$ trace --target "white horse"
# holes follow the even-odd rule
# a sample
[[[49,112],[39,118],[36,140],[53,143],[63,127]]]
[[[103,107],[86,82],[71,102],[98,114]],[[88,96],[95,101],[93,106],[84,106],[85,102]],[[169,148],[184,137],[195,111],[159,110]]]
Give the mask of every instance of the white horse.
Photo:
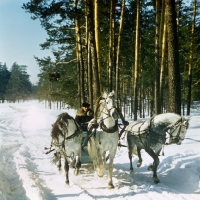
[[[114,92],[112,92],[108,94],[104,92],[104,93],[101,98],[101,99],[96,106],[98,106],[99,115],[97,121],[100,127],[96,130],[92,130],[94,131],[88,142],[88,152],[93,162],[94,168],[99,177],[103,177],[104,173],[106,169],[106,152],[109,151],[108,177],[109,178],[108,187],[109,188],[114,188],[113,181],[112,182],[113,166],[113,162],[116,152],[118,144],[119,139],[118,124],[118,113],[116,107],[115,108]],[[95,120],[92,120],[88,125],[89,129],[94,121]]]
[[[142,163],[141,153],[140,152],[143,148],[154,160],[153,164],[148,167],[148,170],[153,171],[153,179],[155,183],[159,183],[160,181],[157,176],[157,168],[159,164],[159,159],[158,157],[162,149],[163,145],[175,144],[180,145],[184,139],[189,125],[189,119],[185,119],[185,118],[177,114],[173,113],[164,113],[155,116],[148,120],[144,121],[133,121],[126,127],[125,132],[127,132],[128,151],[130,162],[130,171],[133,172],[132,159],[132,154],[138,155],[139,159],[137,162],[137,166],[140,167]]]
[[[58,167],[60,171],[61,167],[61,158],[63,157],[65,161],[64,170],[65,168],[66,178],[66,184],[69,185],[69,164],[71,160],[75,160],[74,166],[73,166],[75,169],[74,174],[77,175],[79,174],[79,170],[81,166],[81,148],[82,134],[82,130],[74,119],[75,118],[71,117],[68,113],[63,113],[58,116],[58,117],[56,121],[52,126],[51,136],[52,140],[51,141],[51,145],[50,150],[46,153],[50,153],[51,151],[55,151],[54,156],[52,160],[53,163],[58,163]],[[72,157],[73,154],[73,159]]]

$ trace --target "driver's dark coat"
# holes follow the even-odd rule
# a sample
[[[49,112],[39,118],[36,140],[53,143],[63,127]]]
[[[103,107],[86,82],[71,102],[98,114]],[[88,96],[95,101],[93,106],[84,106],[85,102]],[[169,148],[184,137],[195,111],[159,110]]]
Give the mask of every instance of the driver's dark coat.
[[[93,120],[94,114],[94,113],[92,109],[88,108],[89,109],[85,112],[82,107],[81,108],[77,110],[75,119],[80,126],[84,129],[84,124],[88,123],[92,118]]]

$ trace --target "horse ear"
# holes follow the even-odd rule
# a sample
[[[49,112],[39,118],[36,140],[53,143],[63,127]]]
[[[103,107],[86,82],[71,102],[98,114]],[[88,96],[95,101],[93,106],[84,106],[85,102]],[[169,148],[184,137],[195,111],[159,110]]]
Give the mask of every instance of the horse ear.
[[[108,95],[111,97],[115,97],[115,93],[113,89],[112,92]]]
[[[105,98],[107,97],[107,94],[104,90],[102,97]]]
[[[189,125],[190,118],[186,119],[185,118],[184,122],[183,122],[187,129],[188,129]]]

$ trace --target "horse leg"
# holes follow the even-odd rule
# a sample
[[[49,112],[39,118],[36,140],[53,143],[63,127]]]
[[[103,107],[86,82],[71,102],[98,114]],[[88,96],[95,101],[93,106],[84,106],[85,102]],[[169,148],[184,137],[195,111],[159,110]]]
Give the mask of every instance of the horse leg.
[[[67,158],[65,158],[65,163],[64,167],[66,176],[66,184],[69,185],[69,164],[67,160]]]
[[[137,152],[136,151],[137,146],[133,143],[133,140],[131,140],[129,141],[128,139],[128,154],[130,162],[130,173],[132,173],[134,171],[132,163],[132,156],[133,154],[137,155],[139,153]],[[132,139],[131,137],[130,139]],[[138,149],[137,150],[138,152]]]
[[[136,147],[137,147],[135,143],[135,139],[133,135],[130,135],[132,134],[128,132],[127,136],[128,150],[128,155],[130,162],[130,172],[131,174],[134,170],[132,163],[132,158],[133,154],[137,155],[138,153],[136,151]]]
[[[57,151],[54,155],[57,161],[57,167],[60,172],[61,170],[61,165],[62,167],[61,160],[61,154],[58,152]]]
[[[159,150],[155,151],[155,155],[158,157],[159,156],[162,149],[161,147]],[[153,171],[153,165],[150,165],[148,168],[149,171]]]
[[[75,168],[74,173],[76,176],[79,174],[79,170],[81,166],[81,163],[80,156],[77,155],[76,158]]]
[[[149,166],[148,169],[148,170],[153,171],[153,179],[155,183],[159,183],[160,181],[157,176],[157,168],[159,164],[159,159],[157,153],[156,155],[152,149],[149,149],[145,151],[147,151],[147,152],[153,159],[154,160],[153,165]]]
[[[138,147],[137,146],[137,151],[139,160],[137,162],[137,167],[140,167],[142,163],[143,159],[142,161],[141,153],[141,149]]]
[[[113,171],[113,163],[117,148],[115,149],[111,151],[110,150],[109,159],[108,174],[109,181],[108,184],[108,189],[113,189],[114,187],[112,179]]]
[[[62,167],[61,162],[61,158],[60,158],[57,165],[58,170],[61,171],[61,165]]]
[[[103,162],[104,160],[105,154],[103,150],[99,149],[98,152],[98,162],[97,166],[96,170],[97,168],[97,173],[99,177],[103,177],[104,173],[106,169],[105,167],[105,163]]]
[[[134,169],[133,170],[132,159],[132,151],[130,150],[128,151],[128,155],[130,162],[130,173],[132,173]]]

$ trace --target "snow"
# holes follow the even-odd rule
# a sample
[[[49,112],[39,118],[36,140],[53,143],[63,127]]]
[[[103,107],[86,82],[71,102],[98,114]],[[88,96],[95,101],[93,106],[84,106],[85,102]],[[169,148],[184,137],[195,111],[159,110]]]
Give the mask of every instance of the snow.
[[[155,199],[164,200],[185,199],[196,200],[200,200],[200,110],[193,108],[188,131],[185,139],[181,145],[173,145],[165,146],[164,151],[165,155],[160,157],[160,163],[158,167],[158,176],[161,182],[157,184],[153,183],[152,172],[147,171],[147,167],[152,163],[152,159],[146,152],[142,151],[143,165],[139,168],[136,167],[137,157],[133,158],[134,173],[129,174],[129,165],[128,152],[126,147],[121,147],[117,152],[114,162],[113,180],[115,188],[111,190],[107,189],[107,171],[103,178],[98,178],[95,174],[91,163],[82,164],[80,175],[74,176],[73,171],[70,167],[70,186],[65,186],[65,180],[64,169],[59,173],[57,167],[50,162],[53,153],[46,155],[43,147],[49,147],[50,143],[50,136],[51,124],[55,122],[59,114],[63,112],[67,112],[74,117],[76,112],[72,109],[50,110],[45,108],[45,104],[35,100],[21,103],[8,103],[0,104],[0,200],[46,200],[85,199],[89,200],[96,199],[108,200],[106,199],[127,200],[131,199],[140,200]]]

